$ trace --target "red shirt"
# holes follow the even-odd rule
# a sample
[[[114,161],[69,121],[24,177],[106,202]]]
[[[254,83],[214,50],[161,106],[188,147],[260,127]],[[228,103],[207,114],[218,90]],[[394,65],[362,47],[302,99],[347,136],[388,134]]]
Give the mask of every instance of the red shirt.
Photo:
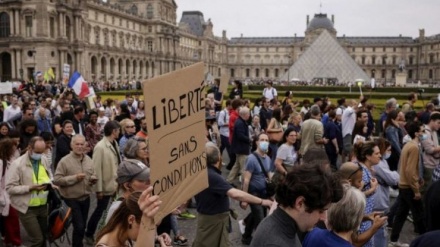
[[[229,122],[229,140],[231,144],[232,142],[233,133],[235,121],[239,118],[239,116],[236,110],[231,109],[229,112],[229,117],[230,115]]]

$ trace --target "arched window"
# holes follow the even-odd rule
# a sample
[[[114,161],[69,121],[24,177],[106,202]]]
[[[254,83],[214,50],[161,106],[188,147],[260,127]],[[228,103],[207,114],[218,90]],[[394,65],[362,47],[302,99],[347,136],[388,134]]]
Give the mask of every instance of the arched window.
[[[4,12],[3,12],[1,13],[0,14],[0,38],[10,37],[10,19],[8,13]]]
[[[138,9],[136,5],[134,4],[133,4],[130,10],[131,10],[131,13],[137,15],[138,13]]]
[[[154,9],[152,5],[153,4],[148,4],[147,7],[147,12],[146,14],[148,19],[152,19],[154,15]]]

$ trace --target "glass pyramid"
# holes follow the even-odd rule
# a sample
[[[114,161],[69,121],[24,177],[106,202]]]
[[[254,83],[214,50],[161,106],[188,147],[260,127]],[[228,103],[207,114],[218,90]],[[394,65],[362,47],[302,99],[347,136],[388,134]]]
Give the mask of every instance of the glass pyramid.
[[[304,53],[300,57],[282,77],[282,80],[287,81],[289,76],[290,81],[294,78],[297,80],[311,82],[315,79],[335,79],[340,83],[344,83],[353,82],[359,79],[363,79],[366,83],[371,80],[368,76],[341,46],[336,39],[332,37],[330,33],[325,29],[320,35]]]

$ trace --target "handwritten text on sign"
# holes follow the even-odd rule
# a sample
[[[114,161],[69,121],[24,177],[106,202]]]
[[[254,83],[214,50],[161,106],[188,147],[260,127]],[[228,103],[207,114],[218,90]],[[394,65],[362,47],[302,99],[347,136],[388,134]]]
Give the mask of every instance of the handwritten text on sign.
[[[204,75],[204,64],[200,63],[144,82],[144,95],[146,108],[145,112],[149,134],[151,181],[153,188],[153,194],[159,195],[163,202],[155,221],[161,219],[190,198],[204,189],[208,187],[206,160],[204,150],[205,142],[205,100],[203,79]]]

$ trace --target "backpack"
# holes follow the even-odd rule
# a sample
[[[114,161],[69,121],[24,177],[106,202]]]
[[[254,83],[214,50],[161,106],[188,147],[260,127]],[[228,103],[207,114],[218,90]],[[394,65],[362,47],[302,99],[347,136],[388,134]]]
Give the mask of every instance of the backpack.
[[[60,238],[67,233],[67,230],[72,222],[71,209],[65,202],[61,200],[59,195],[53,189],[53,197],[57,197],[61,201],[59,201],[58,205],[52,205],[52,209],[50,211],[48,218],[48,239],[51,243]],[[70,245],[70,241],[68,238],[69,243]]]

